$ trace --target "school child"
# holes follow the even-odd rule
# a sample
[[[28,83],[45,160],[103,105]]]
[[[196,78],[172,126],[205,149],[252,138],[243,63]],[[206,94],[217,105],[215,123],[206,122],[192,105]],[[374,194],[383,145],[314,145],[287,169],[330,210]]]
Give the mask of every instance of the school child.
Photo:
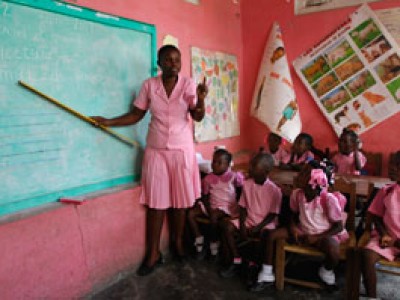
[[[233,172],[230,168],[232,157],[231,153],[224,149],[218,149],[214,152],[211,166],[213,171],[202,180],[202,198],[193,208],[189,210],[188,218],[191,229],[195,236],[196,258],[200,260],[205,257],[206,251],[204,244],[204,237],[201,232],[198,224],[196,220],[197,216],[209,216],[211,228],[210,243],[211,260],[215,260],[218,253],[219,246],[217,233],[218,227],[218,222],[224,219],[238,218],[239,212],[237,192],[242,186],[245,177],[239,172]]]
[[[389,168],[389,176],[391,180],[396,181],[396,183],[388,185],[382,188],[373,200],[368,211],[372,216],[372,220],[375,228],[371,233],[371,239],[362,251],[362,267],[363,281],[367,296],[371,298],[376,298],[376,286],[377,282],[375,265],[382,256],[391,262],[400,256],[400,220],[399,216],[400,208],[400,151],[397,151],[390,163]]]
[[[261,238],[265,235],[265,231],[271,230],[276,228],[282,200],[282,194],[280,188],[268,179],[268,175],[274,164],[272,156],[264,152],[259,152],[251,161],[249,170],[250,178],[244,182],[242,194],[239,202],[240,212],[239,220],[229,221],[224,221],[222,227],[222,235],[228,251],[232,258],[230,265],[219,273],[222,278],[228,278],[232,277],[239,271],[242,261],[242,259],[238,251],[234,238],[235,234],[240,233],[241,239],[245,240],[249,237],[257,237]]]
[[[335,165],[336,172],[342,174],[348,174],[359,175],[361,170],[366,163],[366,159],[364,155],[359,151],[360,141],[357,134],[353,131],[346,128],[344,128],[340,136],[338,144],[339,153],[336,154],[332,159],[332,160]]]
[[[268,145],[268,151],[272,156],[274,160],[274,166],[278,166],[282,163],[281,162],[285,160],[289,154],[288,153],[282,146],[282,138],[278,135],[272,132],[268,135],[267,141]]]
[[[335,278],[334,267],[339,263],[339,245],[348,239],[349,235],[343,226],[343,210],[347,199],[340,193],[329,193],[327,190],[329,185],[333,183],[332,175],[332,168],[328,162],[319,162],[314,160],[304,165],[297,178],[297,189],[293,190],[290,199],[290,208],[292,212],[291,220],[289,228],[280,228],[270,232],[267,237],[266,250],[267,255],[265,261],[266,267],[262,269],[257,281],[251,290],[258,291],[275,281],[275,277],[272,268],[274,243],[278,239],[286,239],[291,238],[297,243],[316,246],[319,250],[325,253],[325,260],[319,270],[319,275],[322,281],[329,285],[335,285]]]
[[[310,134],[304,133],[300,133],[296,138],[292,146],[290,155],[288,155],[281,166],[281,168],[286,169],[300,170],[301,168],[306,162],[314,159],[314,155],[311,150],[313,147],[313,139]]]

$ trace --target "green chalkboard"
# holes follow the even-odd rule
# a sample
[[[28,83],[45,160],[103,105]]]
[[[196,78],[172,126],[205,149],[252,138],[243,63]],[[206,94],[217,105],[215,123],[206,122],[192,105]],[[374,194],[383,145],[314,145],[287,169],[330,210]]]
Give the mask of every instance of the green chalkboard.
[[[104,115],[109,117],[122,114],[130,109],[133,98],[146,78],[156,74],[156,32],[153,26],[58,2],[46,0],[15,0],[0,1],[0,215],[58,200],[61,197],[74,196],[138,180],[143,149],[132,147],[66,112],[18,85],[19,79],[85,115]],[[117,132],[137,141],[144,147],[149,119],[148,114],[145,119],[134,126],[116,129]]]

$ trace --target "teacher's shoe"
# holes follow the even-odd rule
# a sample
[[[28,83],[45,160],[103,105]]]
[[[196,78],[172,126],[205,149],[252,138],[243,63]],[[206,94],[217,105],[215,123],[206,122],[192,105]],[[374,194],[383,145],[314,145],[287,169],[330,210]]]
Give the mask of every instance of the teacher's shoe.
[[[164,262],[161,252],[159,258],[152,266],[150,266],[146,265],[146,258],[143,262],[139,268],[136,273],[139,276],[146,276],[152,273],[157,267],[161,266]]]

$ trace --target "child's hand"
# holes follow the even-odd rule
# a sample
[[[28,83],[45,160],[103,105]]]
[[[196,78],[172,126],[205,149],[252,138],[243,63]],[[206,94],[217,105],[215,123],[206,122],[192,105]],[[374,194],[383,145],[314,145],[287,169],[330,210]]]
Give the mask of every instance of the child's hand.
[[[314,244],[318,241],[318,237],[314,235],[307,235],[306,238],[306,242],[311,245]]]
[[[290,228],[290,232],[291,234],[294,238],[297,244],[299,241],[299,236],[301,235],[301,231],[299,230],[297,226],[293,225],[291,225]]]
[[[380,240],[380,247],[383,248],[390,247],[394,245],[394,240],[388,235],[386,234],[382,236]]]
[[[205,76],[202,82],[203,83],[198,84],[197,89],[197,96],[199,100],[204,100],[206,97],[208,93],[208,87],[206,83],[206,78]]]

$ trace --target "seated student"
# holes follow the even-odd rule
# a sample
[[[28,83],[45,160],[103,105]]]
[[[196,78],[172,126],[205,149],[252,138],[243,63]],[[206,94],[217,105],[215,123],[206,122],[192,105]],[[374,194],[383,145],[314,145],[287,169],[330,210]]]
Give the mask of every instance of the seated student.
[[[275,166],[279,166],[280,165],[282,161],[284,161],[289,154],[288,153],[282,146],[282,138],[278,135],[272,132],[268,135],[267,144],[268,142],[268,151],[272,156],[274,160],[274,164]]]
[[[231,221],[225,220],[222,225],[222,236],[232,257],[231,264],[225,269],[221,270],[220,275],[224,278],[229,278],[235,275],[241,266],[242,260],[235,243],[235,233],[240,233],[241,239],[245,240],[249,237],[263,237],[266,231],[271,230],[276,228],[278,221],[278,215],[280,211],[282,195],[279,187],[268,179],[268,174],[273,166],[273,158],[269,153],[260,152],[250,161],[250,178],[243,183],[243,191],[239,202],[240,210],[240,219]]]
[[[353,131],[346,128],[344,128],[338,142],[338,148],[339,152],[331,159],[335,165],[335,169],[337,173],[344,174],[348,174],[359,175],[361,170],[366,163],[366,158],[359,150],[360,141],[357,134]]]
[[[218,253],[218,239],[217,232],[218,222],[224,219],[237,218],[239,215],[239,209],[237,201],[237,189],[242,186],[244,179],[243,175],[239,172],[233,172],[230,168],[232,157],[231,153],[224,149],[216,149],[213,155],[211,167],[213,172],[207,175],[202,181],[202,198],[194,207],[189,210],[188,218],[191,229],[195,236],[196,258],[203,259],[207,250],[203,247],[204,243],[204,237],[201,232],[198,224],[196,220],[197,216],[209,216],[211,228],[210,245],[210,251],[213,258],[215,259]]]
[[[340,193],[329,193],[327,190],[329,185],[333,182],[331,168],[326,162],[311,161],[304,165],[297,178],[297,184],[298,188],[293,191],[290,198],[290,206],[292,213],[291,220],[289,228],[279,228],[269,233],[267,237],[266,252],[268,255],[265,262],[269,267],[265,274],[259,277],[257,282],[253,288],[253,292],[261,290],[270,283],[274,282],[275,278],[272,268],[274,243],[278,239],[287,238],[291,238],[297,243],[316,246],[321,251],[325,253],[325,260],[319,270],[319,275],[323,282],[329,285],[335,285],[335,274],[333,270],[339,261],[339,244],[347,240],[349,236],[347,232],[343,227],[343,210],[347,199]]]
[[[310,134],[304,133],[300,133],[296,138],[291,148],[291,152],[286,158],[281,165],[281,168],[285,169],[300,170],[301,168],[306,162],[314,159],[314,155],[311,150],[313,147],[313,139]]]
[[[396,181],[396,183],[386,186],[381,189],[373,200],[368,210],[372,215],[372,220],[375,226],[375,230],[371,234],[371,239],[362,251],[362,267],[363,281],[366,291],[367,297],[376,298],[376,286],[377,282],[375,265],[382,256],[391,262],[400,256],[400,220],[399,216],[400,208],[400,150],[395,155],[389,166],[389,176],[391,180]]]

